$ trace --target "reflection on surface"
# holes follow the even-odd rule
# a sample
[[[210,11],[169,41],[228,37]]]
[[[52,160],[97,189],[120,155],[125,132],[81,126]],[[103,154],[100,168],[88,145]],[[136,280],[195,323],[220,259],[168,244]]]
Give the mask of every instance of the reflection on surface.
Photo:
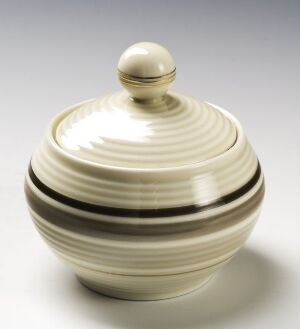
[[[130,113],[114,108],[108,112],[104,109],[92,113],[78,121],[72,124],[71,128],[67,129],[61,137],[61,141],[66,148],[74,150],[79,150],[80,147],[93,148],[92,143],[103,143],[105,138],[138,142],[146,141],[147,137],[153,134],[153,132],[150,127],[151,122],[146,120],[136,119],[130,116]]]
[[[191,181],[193,193],[194,200],[194,204],[199,205],[203,205],[208,203],[212,201],[213,200],[218,199],[220,198],[220,194],[217,181],[216,180],[215,174],[213,172],[204,174],[193,177],[192,177]]]
[[[136,46],[134,47],[129,49],[128,48],[124,54],[125,59],[127,59],[134,55],[146,55],[150,52],[146,49],[141,47]]]
[[[236,131],[232,122],[224,117],[210,106],[181,95],[170,93],[161,98],[145,102],[138,102],[129,98],[128,93],[122,91],[108,95],[106,97],[87,102],[75,108],[61,120],[56,129],[56,140],[62,148],[87,160],[113,166],[131,168],[157,168],[176,167],[200,162],[214,157],[229,149],[234,144],[236,137]]]

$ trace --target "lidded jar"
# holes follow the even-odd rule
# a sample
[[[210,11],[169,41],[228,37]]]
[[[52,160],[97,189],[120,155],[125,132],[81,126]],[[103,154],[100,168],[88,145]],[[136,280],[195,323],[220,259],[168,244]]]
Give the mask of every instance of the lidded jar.
[[[72,106],[56,116],[51,122],[41,143],[33,155],[26,175],[25,190],[30,213],[38,230],[54,252],[72,267],[81,282],[92,289],[107,295],[125,299],[150,300],[172,297],[189,292],[202,285],[222,266],[230,260],[244,243],[251,231],[259,214],[264,193],[264,181],[259,162],[245,136],[240,124],[231,114],[215,105],[197,100],[168,90],[176,75],[175,63],[166,49],[154,43],[142,42],[129,47],[121,56],[118,66],[118,76],[125,90]]]

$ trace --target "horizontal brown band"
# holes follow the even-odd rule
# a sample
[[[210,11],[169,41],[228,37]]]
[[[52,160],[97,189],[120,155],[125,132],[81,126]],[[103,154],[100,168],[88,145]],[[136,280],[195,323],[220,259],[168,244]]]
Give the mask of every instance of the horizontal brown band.
[[[257,183],[261,175],[261,168],[259,162],[255,173],[251,179],[247,183],[237,190],[215,200],[208,204],[196,204],[178,207],[169,208],[147,209],[137,209],[121,208],[98,205],[85,202],[68,197],[50,188],[39,179],[33,171],[31,163],[29,165],[28,172],[31,180],[38,189],[49,197],[59,202],[77,209],[94,213],[105,215],[121,217],[146,218],[153,218],[168,217],[188,215],[212,209],[227,204],[236,200],[251,190]]]
[[[118,75],[123,77],[129,80],[143,81],[152,80],[159,80],[168,78],[168,77],[176,75],[176,68],[174,68],[174,70],[169,73],[168,73],[164,75],[159,76],[143,77],[132,75],[130,75],[126,73],[119,70],[118,71]]]
[[[83,217],[83,214],[71,212],[67,207],[63,208],[49,202],[33,191],[27,180],[25,183],[25,192],[28,205],[35,215],[56,226],[75,233],[96,237],[101,236],[105,232],[107,233],[129,235],[154,235],[156,236],[161,235],[182,233],[201,230],[201,234],[203,234],[232,226],[242,221],[250,216],[260,205],[263,199],[264,193],[264,184],[261,184],[257,190],[251,197],[246,199],[245,202],[239,203],[235,206],[225,210],[217,214],[211,214],[203,218],[192,220],[185,220],[172,222],[163,220],[158,223],[153,219],[138,219],[136,223],[119,220],[116,222],[110,220],[94,219],[93,217],[94,213],[87,212]],[[36,218],[36,225],[39,225],[39,220]]]
[[[175,79],[176,75],[176,69],[173,70],[173,71],[167,74],[162,76],[152,77],[144,77],[146,78],[129,75],[121,71],[118,71],[118,75],[119,79],[122,83],[136,87],[156,87],[171,83]]]

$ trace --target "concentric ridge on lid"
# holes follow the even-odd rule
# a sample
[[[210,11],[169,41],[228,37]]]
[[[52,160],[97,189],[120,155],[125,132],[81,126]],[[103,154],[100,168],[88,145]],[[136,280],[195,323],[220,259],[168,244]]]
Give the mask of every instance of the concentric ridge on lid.
[[[170,93],[155,103],[148,103],[140,104],[129,100],[127,92],[119,92],[88,102],[71,112],[58,123],[55,133],[55,138],[60,147],[69,153],[81,158],[97,163],[119,167],[134,168],[161,168],[174,167],[196,163],[212,158],[226,151],[235,144],[237,133],[235,124],[221,112],[208,103],[200,102],[180,94]]]

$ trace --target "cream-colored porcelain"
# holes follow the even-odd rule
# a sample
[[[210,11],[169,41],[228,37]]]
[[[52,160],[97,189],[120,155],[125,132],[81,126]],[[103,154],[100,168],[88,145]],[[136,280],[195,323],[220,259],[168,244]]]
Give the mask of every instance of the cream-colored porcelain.
[[[132,45],[124,52],[121,57],[118,64],[118,73],[120,81],[123,86],[130,94],[133,98],[140,99],[151,99],[159,97],[165,94],[168,89],[171,82],[175,79],[176,71],[174,60],[168,51],[163,47],[155,43],[147,42],[143,42]]]
[[[129,47],[121,57],[118,67],[119,78],[126,90],[75,105],[56,116],[52,121],[40,145],[33,155],[26,178],[25,189],[30,212],[38,230],[55,253],[73,268],[80,281],[87,286],[104,294],[120,298],[144,300],[166,298],[183,294],[203,285],[213,273],[231,259],[248,237],[258,216],[264,193],[264,180],[259,163],[238,121],[227,112],[214,105],[172,92],[166,92],[175,77],[175,66],[171,55],[161,46],[151,43],[140,43]]]

